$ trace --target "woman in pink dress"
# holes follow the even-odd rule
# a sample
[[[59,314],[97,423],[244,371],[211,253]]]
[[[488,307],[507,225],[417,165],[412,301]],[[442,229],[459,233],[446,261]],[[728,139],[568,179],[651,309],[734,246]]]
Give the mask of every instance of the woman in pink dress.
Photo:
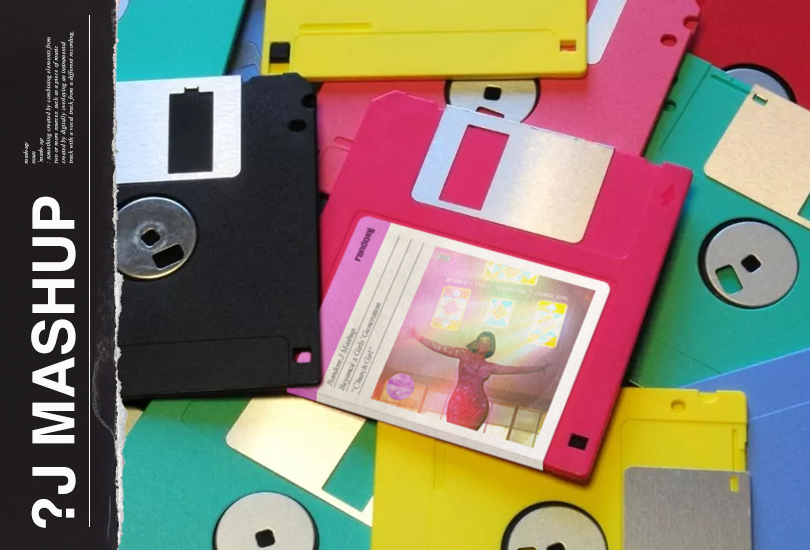
[[[547,370],[549,365],[534,367],[519,367],[505,366],[489,362],[485,360],[495,353],[495,336],[489,332],[483,332],[472,342],[465,347],[457,347],[445,346],[424,337],[416,331],[414,327],[409,327],[406,333],[406,337],[415,339],[433,351],[459,360],[459,371],[457,385],[449,400],[447,408],[447,422],[477,430],[482,426],[488,415],[489,409],[489,401],[484,389],[484,384],[492,374],[523,374]]]

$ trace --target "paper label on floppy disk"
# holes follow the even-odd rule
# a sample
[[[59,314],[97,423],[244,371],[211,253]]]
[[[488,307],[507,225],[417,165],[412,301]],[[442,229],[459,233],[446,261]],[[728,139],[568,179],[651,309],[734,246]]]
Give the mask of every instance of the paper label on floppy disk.
[[[365,419],[307,400],[290,396],[252,399],[226,437],[230,447],[323,500],[348,515],[370,526],[372,521],[372,498],[359,505],[357,499],[342,499],[338,491],[330,490],[330,482],[364,427]]]
[[[367,217],[358,222],[351,245],[347,250],[322,308],[325,339],[335,339],[335,352],[326,370],[317,400],[540,469],[605,304],[610,287],[603,282],[431,234]]]
[[[810,112],[782,97],[759,86],[754,87],[727,129],[705,166],[706,174],[721,183],[756,202],[805,227],[810,228],[810,159]]]

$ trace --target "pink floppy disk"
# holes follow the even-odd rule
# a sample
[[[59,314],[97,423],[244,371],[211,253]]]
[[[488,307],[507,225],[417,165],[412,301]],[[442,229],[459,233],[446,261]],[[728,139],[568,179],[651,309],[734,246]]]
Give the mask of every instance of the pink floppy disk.
[[[320,190],[327,194],[331,192],[370,101],[374,98],[397,90],[441,104],[445,103],[560,132],[614,147],[621,152],[641,155],[697,23],[699,10],[695,0],[673,0],[666,2],[651,0],[589,0],[588,45],[588,73],[583,79],[567,80],[462,81],[331,83],[324,84],[318,97],[318,135],[320,147]]]
[[[476,112],[393,92],[372,101],[321,220],[321,258],[325,297],[321,311],[324,377],[321,387],[294,389],[292,393],[525,465],[580,480],[589,475],[691,179],[690,171],[670,165],[658,166],[613,148]]]

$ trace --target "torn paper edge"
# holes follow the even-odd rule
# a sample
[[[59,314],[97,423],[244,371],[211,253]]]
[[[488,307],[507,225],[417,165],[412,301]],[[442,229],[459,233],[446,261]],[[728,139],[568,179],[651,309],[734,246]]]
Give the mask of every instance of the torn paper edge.
[[[120,355],[120,350],[118,346],[118,332],[121,304],[122,278],[117,269],[117,210],[116,159],[117,151],[116,147],[117,119],[116,113],[117,103],[115,83],[116,82],[117,60],[118,28],[120,0],[116,0],[113,21],[115,36],[112,55],[113,67],[112,75],[113,83],[113,133],[112,140],[113,174],[112,188],[113,200],[113,209],[112,216],[114,232],[113,249],[113,268],[114,280],[115,320],[113,360],[116,384],[116,430],[115,439],[117,463],[116,468],[116,498],[118,525],[117,540],[117,548],[121,543],[124,516],[123,509],[123,449],[125,441],[125,429],[127,418],[127,413],[121,398],[121,386],[118,374],[118,362]],[[129,0],[125,0],[125,10]]]

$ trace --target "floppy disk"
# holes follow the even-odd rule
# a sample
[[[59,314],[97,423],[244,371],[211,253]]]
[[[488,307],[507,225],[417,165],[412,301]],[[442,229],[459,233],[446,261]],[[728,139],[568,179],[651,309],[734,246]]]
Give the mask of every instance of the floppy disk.
[[[515,0],[496,9],[484,2],[415,0],[410,2],[379,2],[375,0],[356,0],[350,3],[337,3],[326,0],[303,3],[296,0],[267,0],[263,68],[263,74],[295,72],[309,79],[320,80],[440,79],[449,78],[532,78],[541,76],[578,77],[586,73],[586,0],[573,0],[562,2]]]
[[[329,194],[351,147],[370,100],[392,91],[400,91],[441,104],[445,103],[552,130],[611,146],[624,153],[641,155],[697,22],[698,10],[694,0],[679,0],[662,3],[649,0],[589,0],[589,9],[587,58],[589,70],[583,79],[559,79],[496,81],[365,82],[361,83],[326,82],[319,93],[318,127],[320,154],[320,189]]]
[[[282,386],[318,383],[320,376],[318,255],[317,250],[317,184],[314,97],[311,85],[295,74],[256,78],[242,84],[238,76],[121,83],[117,85],[117,177],[118,190],[117,263],[124,278],[118,338],[122,353],[118,366],[124,399],[195,393],[249,392]]]
[[[216,76],[224,74],[227,66],[232,44],[238,32],[245,2],[241,0],[209,0],[202,2],[191,0],[121,0],[117,12],[118,30],[116,77],[117,81]]]
[[[692,53],[727,71],[736,78],[751,85],[757,85],[806,107],[810,106],[810,74],[807,70],[802,38],[810,25],[810,13],[805,2],[798,0],[783,0],[778,3],[764,2],[753,0],[701,0],[702,8],[701,27],[691,48]]]
[[[647,151],[647,157],[655,162],[673,162],[695,169],[696,175],[676,234],[630,368],[630,380],[644,387],[677,387],[782,356],[810,347],[810,316],[806,315],[810,298],[810,272],[805,271],[810,260],[810,183],[805,176],[810,170],[806,151],[810,150],[810,112],[758,86],[752,89],[696,57],[687,56]]]
[[[746,468],[746,396],[738,392],[700,393],[694,390],[664,390],[629,388],[622,390],[589,485],[575,484],[450,444],[381,423],[378,428],[375,479],[376,495],[372,549],[386,550],[462,548],[466,549],[539,550],[639,550],[710,547],[714,550],[742,550],[751,548],[750,483]],[[408,525],[407,536],[402,533],[402,525]]]
[[[120,550],[149,548],[198,549],[212,547],[216,550],[275,548],[310,550],[355,550],[370,547],[375,435],[376,424],[296,397],[282,396],[251,400],[231,400],[153,401],[125,441],[124,491],[126,512]]]
[[[776,550],[786,548],[802,548],[810,538],[810,527],[807,523],[807,512],[810,507],[810,479],[806,471],[810,456],[810,349],[698,383],[694,386],[704,391],[713,391],[716,387],[744,391],[748,396],[749,419],[749,467],[753,482],[753,499],[754,547],[758,550]]]
[[[143,414],[143,410],[135,407],[127,406],[125,410],[127,414],[125,425],[125,434],[129,434],[129,433],[140,418]]]
[[[229,65],[229,74],[239,74],[245,81],[260,74],[261,62],[261,52],[264,26],[265,0],[250,0],[241,28],[240,33],[234,48]]]
[[[606,147],[452,106],[446,108],[400,93],[393,93],[373,101],[321,220],[322,271],[329,290],[321,310],[325,376],[321,387],[295,391],[300,395],[531,466],[580,479],[588,476],[623,377],[624,370],[691,178],[689,171],[675,166],[656,166]],[[505,429],[518,422],[520,433]]]

